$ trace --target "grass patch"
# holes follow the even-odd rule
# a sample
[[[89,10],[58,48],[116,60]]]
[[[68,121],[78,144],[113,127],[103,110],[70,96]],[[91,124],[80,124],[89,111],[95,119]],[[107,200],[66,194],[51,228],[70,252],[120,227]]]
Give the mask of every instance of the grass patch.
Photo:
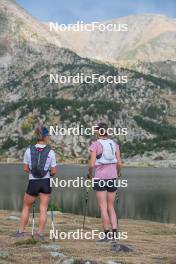
[[[38,241],[33,238],[32,238],[25,240],[21,240],[14,243],[16,246],[29,245],[34,245],[38,243]]]
[[[62,212],[62,209],[58,207],[55,203],[49,203],[48,207],[48,211],[58,211]]]

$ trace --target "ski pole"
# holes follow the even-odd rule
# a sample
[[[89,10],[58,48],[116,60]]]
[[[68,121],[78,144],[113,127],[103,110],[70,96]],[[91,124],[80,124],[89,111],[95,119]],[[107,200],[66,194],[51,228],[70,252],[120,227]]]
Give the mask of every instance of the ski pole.
[[[83,231],[85,227],[85,222],[87,210],[88,203],[89,193],[90,187],[89,185],[86,189],[85,203],[84,217],[83,220]],[[89,182],[91,182],[90,180]]]
[[[54,222],[54,215],[52,207],[51,209],[51,222],[53,233],[55,229]]]
[[[116,193],[116,197],[117,209],[116,208],[117,212],[117,229],[119,233],[119,207],[118,209],[119,205],[119,193],[117,189]],[[121,172],[120,170],[119,177],[123,176],[122,175]]]
[[[55,230],[54,221],[54,217],[53,206],[54,206],[51,202],[50,205],[50,210],[51,220],[51,224],[53,236],[52,240],[54,241],[55,240],[54,235]]]
[[[32,208],[32,239],[34,239],[34,234],[35,220],[35,203],[34,201]]]
[[[117,224],[119,227],[119,222],[118,219],[119,221],[119,216],[118,212],[119,212],[118,208],[119,202],[119,193],[120,192],[116,191],[116,195],[117,209]],[[122,175],[120,170],[119,176],[121,179]]]

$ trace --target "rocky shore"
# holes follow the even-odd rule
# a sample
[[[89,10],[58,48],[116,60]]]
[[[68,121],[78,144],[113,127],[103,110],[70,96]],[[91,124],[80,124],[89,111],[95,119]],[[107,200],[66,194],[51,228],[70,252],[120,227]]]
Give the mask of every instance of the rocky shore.
[[[153,151],[150,156],[144,155],[143,156],[137,155],[133,157],[127,159],[123,159],[123,167],[131,167],[135,168],[139,167],[139,168],[143,167],[145,168],[149,167],[156,168],[176,168],[176,161],[175,156],[176,158],[176,153],[169,153],[165,151],[158,153],[154,153]],[[76,159],[68,159],[60,162],[58,159],[58,164],[70,165],[73,164],[79,165],[86,166],[87,162],[86,160]],[[0,164],[21,164],[21,161],[17,159],[12,158],[8,158],[6,159],[0,159]]]

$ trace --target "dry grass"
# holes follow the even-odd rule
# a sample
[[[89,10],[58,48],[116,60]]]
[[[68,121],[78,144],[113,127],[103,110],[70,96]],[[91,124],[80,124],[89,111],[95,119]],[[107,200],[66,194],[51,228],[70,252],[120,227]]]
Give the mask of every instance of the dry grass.
[[[176,253],[175,249],[176,241],[176,225],[170,224],[164,224],[148,221],[120,220],[120,230],[128,232],[128,241],[121,241],[121,243],[131,246],[134,250],[134,252],[124,253],[115,253],[110,250],[110,245],[103,246],[95,244],[95,241],[89,240],[57,240],[53,243],[60,247],[59,251],[65,254],[69,258],[73,257],[76,261],[77,264],[85,263],[86,260],[90,260],[93,263],[105,263],[109,260],[125,264],[176,264]],[[19,216],[19,214],[14,212],[0,211],[0,246],[1,250],[9,252],[9,257],[5,258],[0,258],[0,264],[15,263],[24,264],[39,264],[45,262],[49,264],[62,263],[65,258],[52,258],[49,252],[56,250],[47,249],[43,246],[53,242],[49,238],[49,230],[51,226],[50,220],[48,220],[45,236],[46,236],[46,240],[44,244],[40,242],[34,243],[25,243],[31,239],[31,221],[27,229],[27,233],[24,239],[15,239],[8,236],[17,230],[18,221],[14,220],[6,220],[9,215]],[[54,219],[56,228],[60,231],[72,231],[82,227],[82,216],[67,214],[58,214]],[[101,223],[100,219],[88,217],[90,218],[86,218],[86,224],[87,230],[96,229],[101,230]]]

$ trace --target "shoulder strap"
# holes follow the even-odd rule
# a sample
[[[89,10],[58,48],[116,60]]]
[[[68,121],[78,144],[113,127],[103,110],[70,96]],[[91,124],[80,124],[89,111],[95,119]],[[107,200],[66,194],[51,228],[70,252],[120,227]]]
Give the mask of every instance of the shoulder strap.
[[[35,146],[36,145],[32,145],[30,148],[31,154],[31,161],[32,169],[36,167],[37,165],[37,160],[38,152]]]
[[[48,155],[51,149],[49,145],[46,145],[40,153],[38,162],[38,166],[37,166],[39,170],[43,171],[46,163],[47,157],[48,159]]]
[[[96,157],[97,160],[101,158],[102,157],[102,153],[104,152],[101,153],[98,155]],[[99,138],[97,141],[97,143],[98,141],[101,145],[103,149],[103,144],[102,146],[101,141]]]

